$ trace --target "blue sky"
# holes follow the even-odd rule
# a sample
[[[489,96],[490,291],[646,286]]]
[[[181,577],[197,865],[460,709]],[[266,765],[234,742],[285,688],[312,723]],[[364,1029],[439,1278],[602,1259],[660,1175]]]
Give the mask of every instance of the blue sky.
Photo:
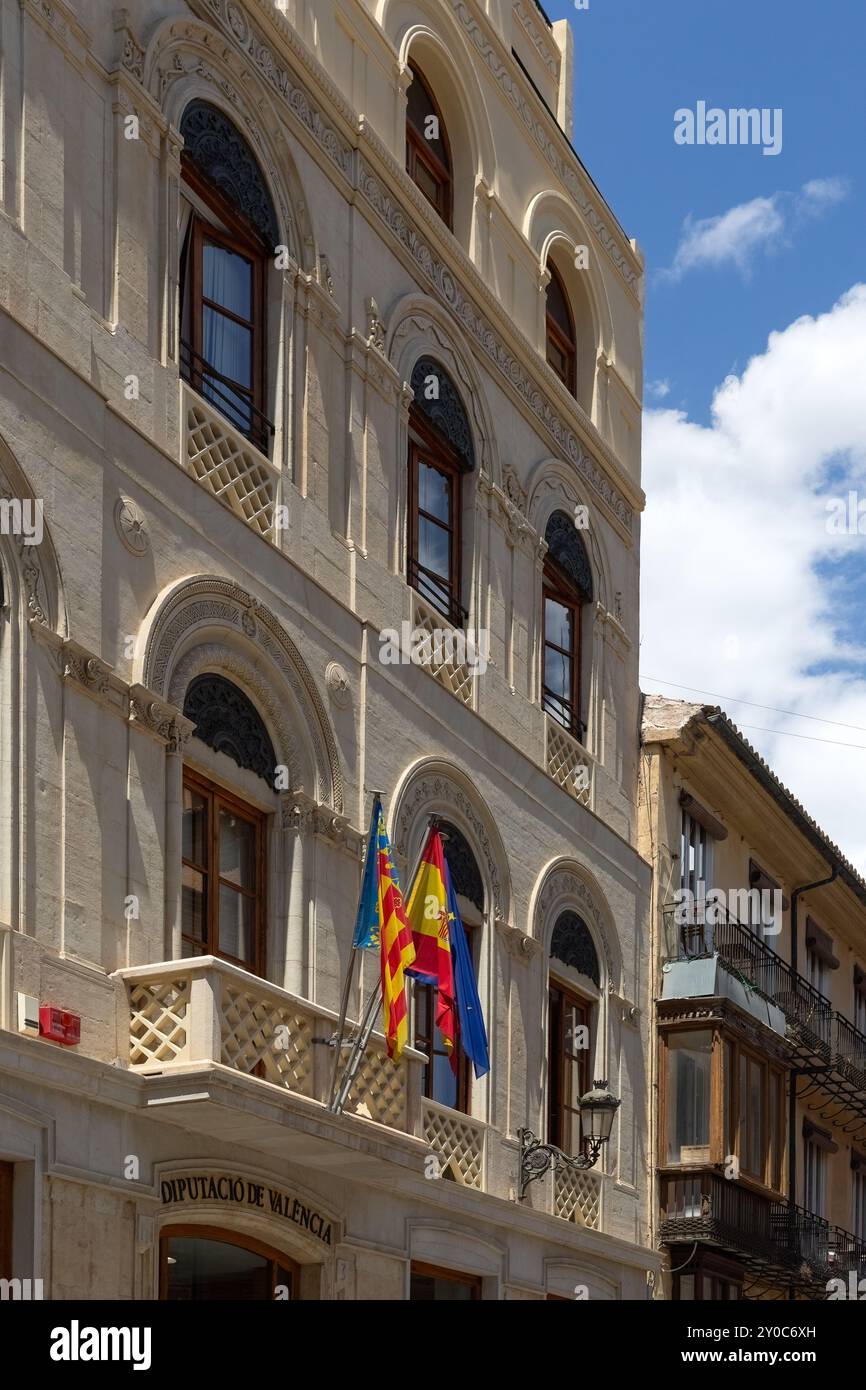
[[[575,147],[628,234],[638,239],[647,260],[643,482],[648,498],[642,532],[641,661],[642,687],[697,701],[711,691],[831,836],[866,873],[866,80],[866,5],[860,0],[735,0],[678,4],[640,0],[591,0],[587,11],[563,0],[546,0],[551,19],[569,17],[575,37]],[[681,146],[674,141],[674,112],[703,102],[716,107],[782,108],[782,150],[767,157],[758,146]],[[861,533],[834,533],[827,517],[852,490],[864,513]]]

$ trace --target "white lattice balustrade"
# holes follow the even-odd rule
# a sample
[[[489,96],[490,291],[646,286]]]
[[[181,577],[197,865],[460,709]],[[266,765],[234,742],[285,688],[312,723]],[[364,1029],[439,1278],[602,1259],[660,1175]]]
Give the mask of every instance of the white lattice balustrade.
[[[473,682],[473,671],[466,657],[471,654],[467,644],[467,635],[446,625],[446,619],[416,596],[413,596],[412,614],[413,634],[413,646],[417,647],[419,655],[418,663],[453,694],[468,706],[472,706]],[[415,634],[424,633],[429,640],[422,647],[415,643]]]
[[[593,768],[591,756],[579,742],[551,717],[546,716],[546,760],[547,770],[552,779],[583,805],[589,806],[591,801]]]
[[[485,1127],[470,1117],[428,1100],[423,1103],[423,1128],[424,1136],[431,1149],[439,1156],[443,1175],[448,1175],[464,1185],[484,1190],[484,1149]]]
[[[346,1109],[395,1128],[404,1128],[406,1113],[406,1072],[404,1067],[395,1066],[386,1053],[377,1050],[366,1054],[361,1063],[349,1096]]]
[[[601,1186],[600,1176],[589,1170],[563,1170],[556,1172],[554,1183],[554,1213],[561,1218],[592,1229],[599,1229]]]
[[[190,1001],[190,979],[182,975],[178,977],[169,976],[129,984],[130,1024],[130,1065],[135,1068],[157,1067],[186,1060],[188,1037],[188,1013]]]
[[[184,384],[182,406],[186,422],[186,466],[193,476],[256,531],[272,539],[278,469],[242,435],[234,430],[220,412]]]
[[[264,998],[223,980],[221,1014],[222,1060],[225,1064],[249,1073],[258,1067],[265,1079],[303,1095],[313,1096],[312,1019],[275,1000]]]

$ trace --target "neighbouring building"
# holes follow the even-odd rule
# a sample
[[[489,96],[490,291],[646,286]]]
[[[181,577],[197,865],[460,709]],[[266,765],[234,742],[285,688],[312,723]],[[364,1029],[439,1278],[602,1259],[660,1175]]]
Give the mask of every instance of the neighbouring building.
[[[642,261],[571,147],[571,32],[529,0],[134,0],[3,0],[0,4],[0,576],[0,1278],[42,1280],[45,1298],[182,1297],[645,1299],[661,1263],[650,1242],[648,869],[637,848],[639,694],[637,681]],[[381,789],[398,863],[405,876],[432,813],[442,819],[490,1036],[491,1072],[480,1081],[446,1066],[428,992],[414,991],[411,1049],[395,1067],[375,1034],[343,1115],[328,1110],[335,1024],[349,954],[372,790]],[[603,1078],[622,1104],[596,1166],[547,1172],[520,1197],[520,1130],[577,1153],[579,1096]],[[378,964],[368,955],[349,1004],[356,1020]]]
[[[641,844],[654,869],[654,974],[658,1104],[654,1141],[659,1177],[654,1223],[655,1238],[667,1252],[666,1291],[674,1300],[863,1298],[866,1282],[866,883],[720,709],[651,695],[644,701],[641,785]]]

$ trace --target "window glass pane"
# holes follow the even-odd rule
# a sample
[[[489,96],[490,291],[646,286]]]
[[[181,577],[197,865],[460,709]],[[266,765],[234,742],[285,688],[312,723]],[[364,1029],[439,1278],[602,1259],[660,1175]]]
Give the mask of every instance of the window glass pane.
[[[443,165],[448,166],[448,156],[442,136],[441,122],[436,114],[432,99],[416,74],[407,90],[407,120],[417,133],[425,148],[429,149]]]
[[[422,461],[419,465],[419,505],[420,509],[431,514],[446,525],[450,524],[450,508],[451,486],[449,477]]]
[[[688,1032],[669,1035],[668,1043],[668,1079],[667,1102],[668,1163],[709,1162],[710,1087],[711,1071],[711,1037],[710,1033]]]
[[[207,820],[207,801],[201,794],[189,787],[183,787],[182,839],[182,857],[206,868],[206,854],[205,843]]]
[[[550,647],[546,647],[544,656],[545,662],[544,684],[548,691],[564,700],[570,701],[571,693],[572,659]]]
[[[232,381],[246,388],[250,388],[252,379],[252,332],[211,307],[203,306],[203,356],[208,364]]]
[[[749,1098],[751,1115],[749,1165],[749,1171],[762,1179],[764,1175],[764,1068],[753,1060],[749,1062]]]
[[[475,1291],[471,1284],[441,1276],[423,1274],[413,1271],[411,1275],[410,1294],[410,1301],[472,1301]]]
[[[679,1275],[679,1299],[683,1301],[694,1301],[694,1275]]]
[[[221,877],[240,887],[250,890],[255,889],[255,855],[256,839],[255,828],[252,824],[222,807],[219,816],[219,869]]]
[[[570,312],[562,285],[557,275],[553,272],[547,288],[546,297],[547,313],[570,342],[574,340]]]
[[[422,566],[447,579],[450,574],[450,533],[440,525],[423,517],[419,517],[419,549],[418,560]]]
[[[545,641],[553,644],[570,652],[573,646],[573,615],[570,609],[561,603],[549,597],[545,597]]]
[[[548,337],[547,344],[547,361],[560,379],[565,382],[567,377],[568,365],[567,359],[565,355],[560,349],[554,339]]]
[[[255,900],[221,883],[219,894],[219,951],[248,964],[254,964],[254,942]]]
[[[458,1079],[454,1074],[451,1068],[450,1057],[437,1053],[433,1058],[432,1099],[439,1103],[457,1109],[459,1096],[458,1089]],[[437,1034],[438,1042],[441,1047],[441,1036]]]
[[[182,1301],[237,1300],[265,1300],[271,1297],[271,1262],[258,1254],[227,1243],[192,1237],[171,1237],[167,1243],[167,1299]]]
[[[202,292],[205,298],[209,299],[247,320],[251,319],[252,289],[252,265],[249,260],[221,246],[205,242],[204,247],[202,277]]]
[[[182,871],[182,934],[204,942],[206,935],[206,896],[204,875],[184,864]]]

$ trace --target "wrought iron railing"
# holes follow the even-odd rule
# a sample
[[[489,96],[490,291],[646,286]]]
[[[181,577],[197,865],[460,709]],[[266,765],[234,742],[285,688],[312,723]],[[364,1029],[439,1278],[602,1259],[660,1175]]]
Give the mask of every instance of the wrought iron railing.
[[[180,345],[180,375],[201,396],[212,403],[226,418],[232,426],[262,452],[268,454],[270,437],[274,435],[274,425],[252,400],[239,391],[237,384],[220,372],[200,354],[196,352],[187,340],[182,339]]]
[[[728,971],[740,979],[763,998],[781,1009],[788,1023],[811,1049],[829,1061],[835,1036],[832,1005],[806,979],[798,974],[749,927],[740,923],[719,905],[712,904],[712,922],[693,920],[681,924],[676,921],[677,906],[669,905],[663,911],[677,933],[677,960],[716,955]]]
[[[668,1245],[699,1240],[742,1254],[755,1265],[776,1270],[781,1277],[789,1277],[800,1285],[822,1287],[830,1277],[846,1278],[853,1271],[859,1279],[866,1276],[866,1241],[795,1204],[770,1198],[722,1176],[718,1171],[705,1171],[663,1178],[660,1239]]]
[[[446,580],[420,564],[414,556],[409,556],[407,564],[408,583],[455,628],[462,628],[468,619],[468,610],[462,606]]]

